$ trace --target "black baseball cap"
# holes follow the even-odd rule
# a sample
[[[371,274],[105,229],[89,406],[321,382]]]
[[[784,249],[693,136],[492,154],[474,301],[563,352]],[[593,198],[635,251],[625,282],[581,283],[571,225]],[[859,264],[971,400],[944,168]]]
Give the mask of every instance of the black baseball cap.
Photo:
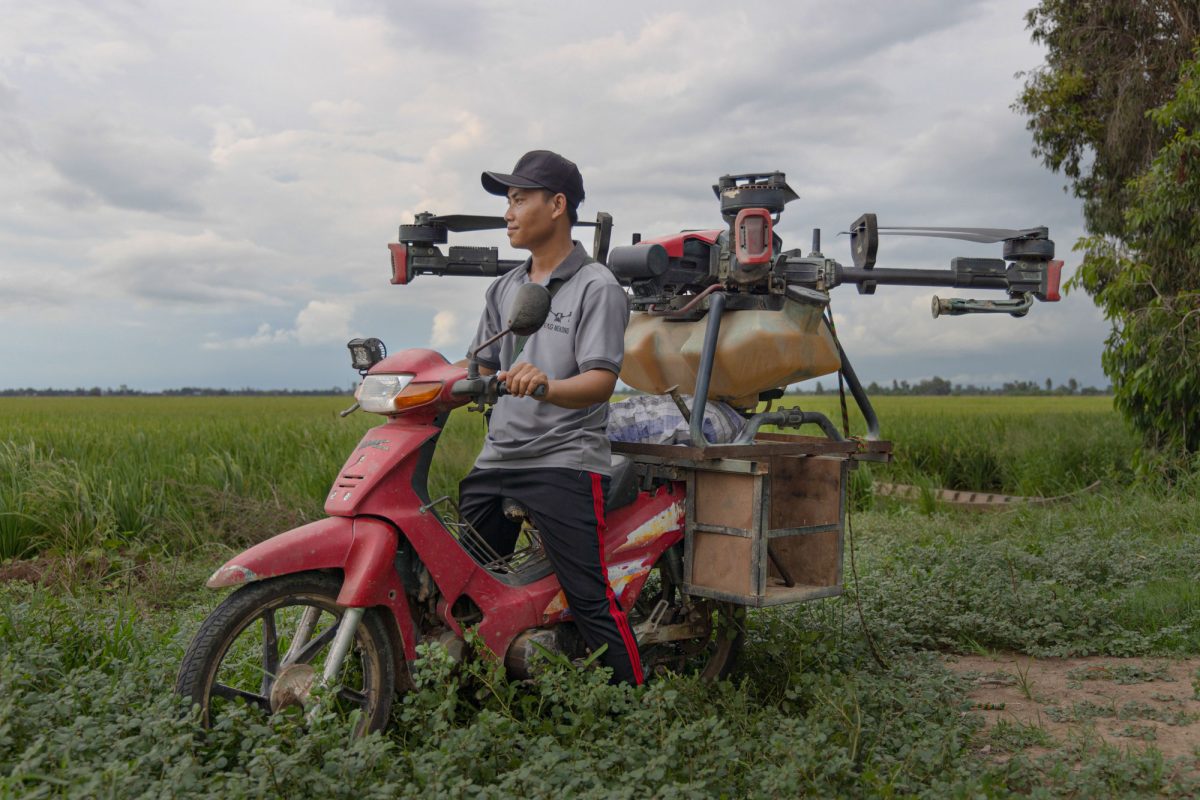
[[[582,177],[575,163],[554,152],[545,150],[535,150],[527,153],[518,160],[511,175],[488,171],[482,173],[481,182],[487,192],[497,195],[506,195],[509,188],[539,188],[564,194],[570,207],[577,207],[585,198]]]

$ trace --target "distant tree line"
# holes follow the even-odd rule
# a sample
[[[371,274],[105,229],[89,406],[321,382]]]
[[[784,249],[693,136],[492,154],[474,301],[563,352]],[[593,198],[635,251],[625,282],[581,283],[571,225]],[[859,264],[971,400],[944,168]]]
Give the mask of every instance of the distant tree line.
[[[1090,386],[1081,386],[1074,377],[1057,386],[1048,378],[1042,383],[1031,381],[1006,382],[999,387],[980,386],[952,382],[937,376],[912,383],[906,380],[893,380],[889,386],[871,382],[866,388],[869,395],[1071,395],[1090,396],[1112,394],[1111,386],[1101,389]],[[237,389],[202,387],[183,387],[150,392],[130,388],[123,384],[116,388],[80,387],[71,389],[55,388],[18,388],[0,389],[0,397],[25,396],[97,397],[106,396],[344,396],[353,394],[353,388],[333,387],[322,389],[258,389],[247,387]],[[789,394],[811,394],[820,395],[837,392],[836,381],[828,388],[818,381],[814,389],[805,391],[796,386],[789,389]],[[627,387],[621,390],[625,394],[642,394]]]
[[[68,397],[133,396],[340,396],[352,394],[354,390],[341,387],[333,387],[322,389],[258,389],[247,387],[238,389],[199,387],[186,387],[150,392],[132,389],[123,384],[117,388],[103,388],[96,386],[88,388],[80,387],[72,389],[44,388],[20,388],[0,389],[0,396],[64,396]]]
[[[935,376],[914,383],[904,380],[893,380],[890,386],[872,382],[866,388],[868,395],[940,395],[944,396],[959,395],[1069,395],[1092,396],[1111,394],[1111,386],[1101,389],[1090,386],[1081,386],[1075,378],[1069,378],[1066,383],[1056,386],[1049,377],[1042,384],[1035,381],[1020,381],[1006,382],[999,387],[979,386],[972,384],[953,383],[946,379]],[[818,395],[838,392],[836,381],[828,390],[822,382],[818,382],[811,393]]]

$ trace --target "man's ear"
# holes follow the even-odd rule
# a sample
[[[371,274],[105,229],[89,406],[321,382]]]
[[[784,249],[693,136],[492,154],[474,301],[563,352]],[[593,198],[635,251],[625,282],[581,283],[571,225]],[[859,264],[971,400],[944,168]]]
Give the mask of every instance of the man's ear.
[[[553,205],[552,218],[556,219],[567,213],[567,200],[564,193],[558,193],[552,196],[551,201]]]

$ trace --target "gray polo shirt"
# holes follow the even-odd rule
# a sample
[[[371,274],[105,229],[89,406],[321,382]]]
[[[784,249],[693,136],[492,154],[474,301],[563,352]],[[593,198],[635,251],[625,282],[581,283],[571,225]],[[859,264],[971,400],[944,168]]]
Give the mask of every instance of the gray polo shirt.
[[[627,295],[607,267],[593,260],[577,240],[574,248],[550,276],[547,286],[562,282],[552,298],[551,311],[544,326],[529,338],[517,360],[530,362],[552,379],[566,379],[598,367],[619,374],[623,358],[624,333],[630,315]],[[609,405],[607,401],[582,409],[567,409],[531,398],[504,396],[494,407],[486,440],[475,465],[479,468],[523,469],[552,467],[574,469],[607,475],[611,473],[610,447],[606,433]],[[519,287],[529,281],[530,259],[524,265],[501,276],[486,291],[486,305],[471,349],[503,329]],[[478,353],[479,363],[494,370],[510,369],[517,338],[511,334]]]

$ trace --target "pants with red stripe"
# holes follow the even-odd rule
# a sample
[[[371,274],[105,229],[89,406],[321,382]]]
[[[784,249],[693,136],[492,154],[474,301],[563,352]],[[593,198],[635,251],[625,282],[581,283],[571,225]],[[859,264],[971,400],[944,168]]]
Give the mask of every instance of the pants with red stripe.
[[[571,469],[546,468],[538,469],[475,469],[461,482],[459,505],[463,515],[501,556],[513,552],[520,526],[504,517],[500,504],[506,496],[524,505],[541,536],[548,557],[568,601],[576,625],[586,645],[593,650],[607,644],[602,663],[612,668],[614,681],[641,685],[643,675],[636,643],[625,614],[608,583],[603,551],[605,494],[608,477]]]

